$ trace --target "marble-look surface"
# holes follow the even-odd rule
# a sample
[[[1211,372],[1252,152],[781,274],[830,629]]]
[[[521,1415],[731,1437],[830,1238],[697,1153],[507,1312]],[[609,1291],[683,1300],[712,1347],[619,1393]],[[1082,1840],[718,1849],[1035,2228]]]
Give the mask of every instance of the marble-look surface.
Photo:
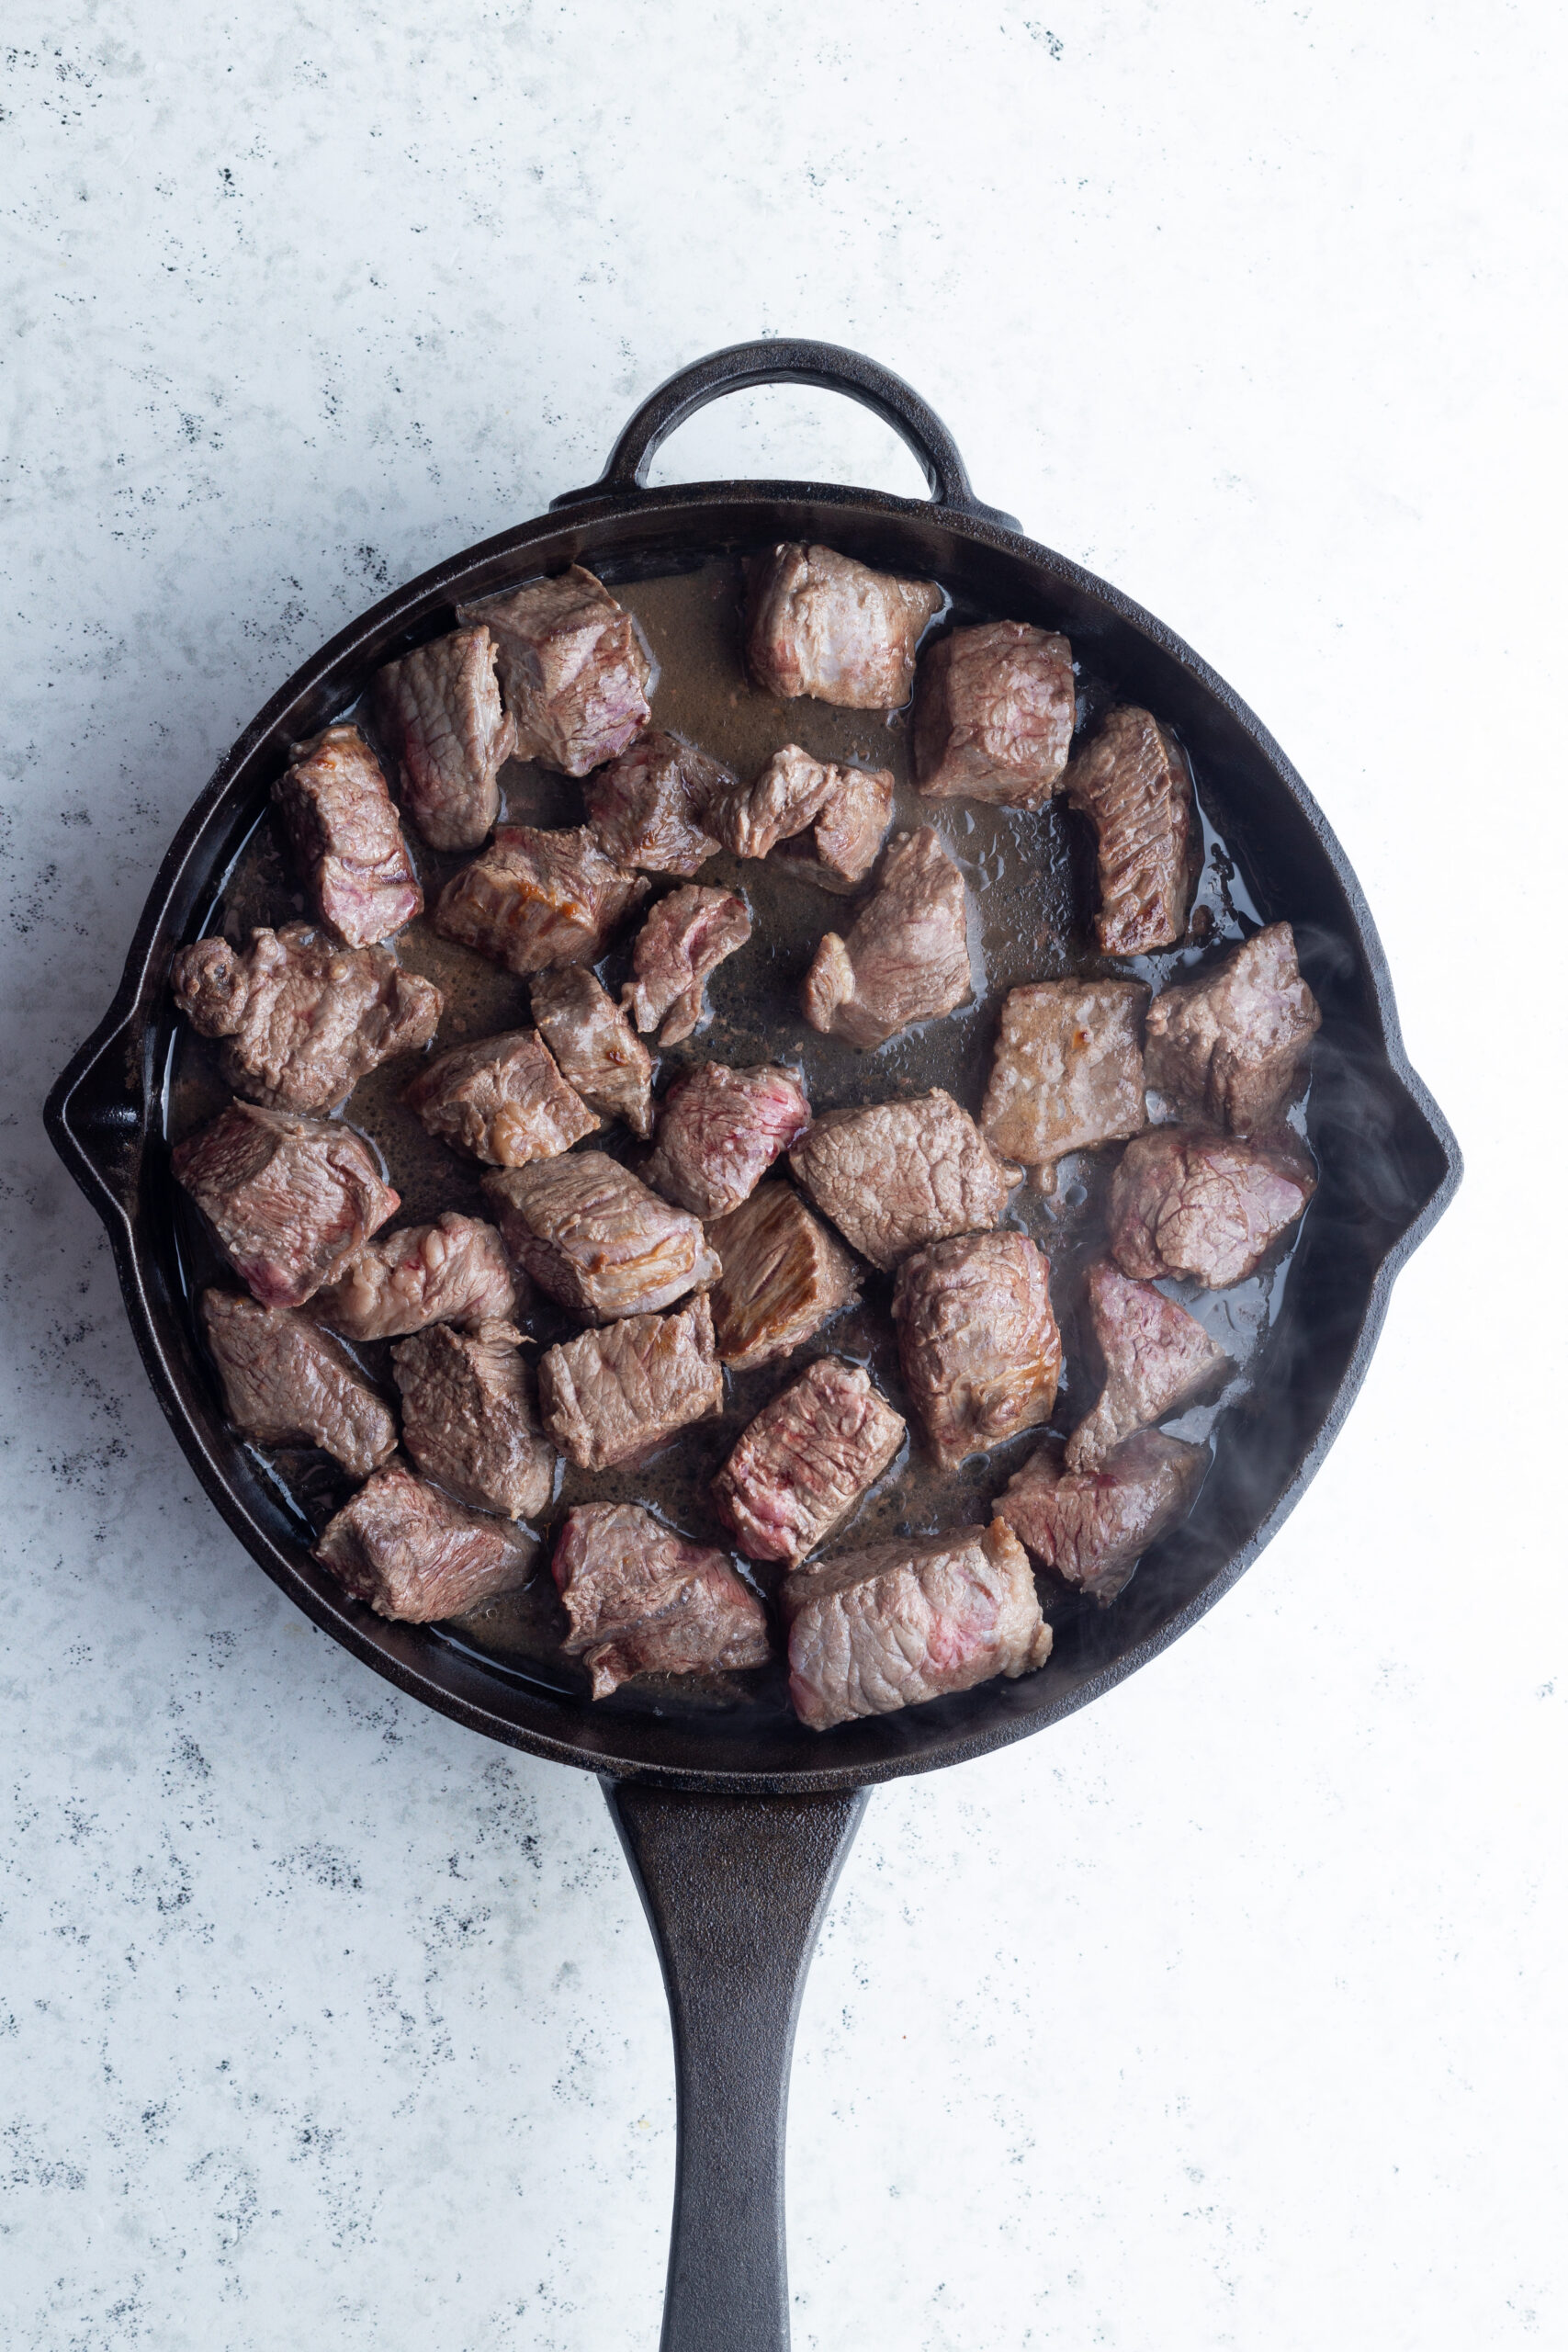
[[[296,662],[384,588],[592,474],[628,408],[681,360],[764,330],[855,343],[908,375],[953,424],[982,492],[1157,610],[1235,682],[1297,759],[1358,864],[1389,948],[1413,1051],[1470,1157],[1460,1203],[1404,1277],[1361,1403],[1306,1501],[1244,1585],[1188,1640],[1097,1708],[1006,1756],[875,1795],[807,1991],[790,2132],[793,2281],[799,2346],[1440,2352],[1568,2341],[1562,2217],[1564,1656],[1560,1516],[1561,1252],[1526,1242],[1537,1160],[1557,1165],[1562,823],[1553,731],[1565,613],[1550,493],[1559,491],[1562,26],[1549,9],[1137,0],[734,8],[508,0],[182,10],[141,0],[12,0],[5,63],[8,519],[4,735],[5,1827],[0,1850],[0,2340],[17,2352],[626,2352],[656,2342],[672,2152],[671,2068],[657,1966],[596,1786],[431,1719],[355,1668],[279,1600],[200,1498],[141,1376],[102,1237],[41,1137],[43,1088],[107,1004],[155,861],[220,751]],[[668,451],[669,476],[748,469],[917,484],[904,454],[845,407],[803,392],[710,412]]]

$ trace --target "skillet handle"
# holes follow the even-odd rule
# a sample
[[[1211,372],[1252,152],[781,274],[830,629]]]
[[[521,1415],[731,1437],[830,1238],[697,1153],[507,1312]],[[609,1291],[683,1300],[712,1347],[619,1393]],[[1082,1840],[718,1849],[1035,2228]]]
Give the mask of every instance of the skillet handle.
[[[755,1798],[680,1794],[624,1782],[606,1786],[606,1797],[660,1951],[671,2015],[677,2084],[676,2187],[660,2352],[788,2352],[789,2331],[784,2240],[784,2169],[790,2060],[804,1982],[834,1883],[865,1808],[866,1796]]]
[[[44,1126],[55,1149],[101,1218],[115,1234],[134,1211],[141,1173],[146,1108],[141,1027],[136,1016],[118,1002],[52,1086],[44,1104]]]

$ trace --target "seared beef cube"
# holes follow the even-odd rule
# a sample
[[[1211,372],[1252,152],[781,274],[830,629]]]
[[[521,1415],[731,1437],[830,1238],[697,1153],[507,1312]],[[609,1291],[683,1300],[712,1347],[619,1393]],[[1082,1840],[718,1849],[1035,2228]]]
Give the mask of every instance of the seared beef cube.
[[[919,639],[945,599],[939,584],[880,573],[826,547],[781,543],[752,568],[746,655],[752,678],[763,691],[784,699],[807,695],[840,707],[875,709],[899,708],[909,699]]]
[[[891,820],[895,782],[890,771],[872,772],[818,761],[795,744],[782,747],[750,786],[735,784],[709,803],[706,822],[725,848],[744,858],[765,859],[781,842],[795,874],[842,892],[855,888],[874,864]]]
[[[804,985],[803,1008],[810,1025],[862,1049],[875,1048],[909,1024],[949,1012],[974,993],[967,930],[967,901],[963,877],[937,833],[925,828],[895,837],[882,862],[874,892],[863,907],[846,940],[830,932],[823,937]]]
[[[668,1047],[687,1038],[708,1016],[705,981],[716,966],[750,940],[751,917],[744,900],[729,891],[687,884],[658,902],[647,919],[633,947],[632,978],[623,989],[622,1002],[643,1034],[658,1028],[658,1045]]]
[[[921,662],[917,696],[913,749],[916,783],[923,794],[939,797],[964,797],[1038,810],[1054,795],[1064,775],[1076,720],[1076,695],[1071,649],[1066,638],[1024,623],[997,622],[957,630],[934,646]]]
[[[813,824],[783,845],[775,861],[795,876],[841,895],[854,891],[870,873],[882,851],[893,818],[895,782],[892,771],[872,771],[840,765],[829,769],[829,787]]]
[[[602,1323],[665,1307],[716,1275],[720,1265],[696,1218],[667,1203],[619,1163],[598,1151],[581,1151],[529,1168],[488,1175],[483,1182],[512,1256],[549,1295],[584,1319]]]
[[[250,1296],[208,1289],[199,1300],[203,1329],[220,1375],[229,1419],[244,1437],[264,1444],[320,1446],[361,1479],[396,1450],[397,1430],[391,1412],[361,1375],[342,1346],[297,1310],[264,1306]]]
[[[278,930],[256,929],[244,953],[216,935],[175,953],[170,978],[177,1004],[204,1036],[227,1039],[221,1059],[223,1077],[235,1091],[271,1108],[322,1112],[344,1100],[359,1079],[389,1058],[423,1049],[434,1035],[444,1000],[427,979],[400,969],[394,952],[381,945],[349,949],[312,925],[295,922]]]
[[[709,1227],[707,1238],[722,1261],[722,1274],[710,1295],[720,1361],[735,1372],[750,1370],[791,1353],[834,1313],[859,1296],[859,1272],[850,1253],[807,1209],[789,1184],[767,1182],[739,1207]]]
[[[1146,1083],[1170,1098],[1177,1109],[1247,1136],[1276,1127],[1302,1080],[1311,1040],[1321,1024],[1321,1011],[1298,969],[1292,926],[1283,922],[1267,927],[1231,952],[1219,967],[1201,979],[1165,990],[1149,1010],[1145,1058]]]
[[[1130,1143],[1111,1180],[1109,1203],[1110,1247],[1122,1272],[1137,1281],[1188,1274],[1210,1288],[1225,1288],[1251,1276],[1276,1238],[1302,1216],[1315,1189],[1316,1176],[1303,1148],[1285,1131],[1265,1140],[1229,1139],[1201,1128],[1159,1128]]]
[[[438,851],[467,851],[481,845],[501,810],[498,771],[513,751],[515,729],[510,713],[503,713],[495,668],[496,647],[488,628],[481,625],[460,628],[380,669],[374,683],[373,706],[378,730],[396,762],[403,808],[423,839]]]
[[[726,1216],[748,1198],[770,1166],[807,1130],[811,1122],[810,1102],[797,1074],[775,1065],[739,1069],[708,1062],[672,1087],[660,1107],[655,1148],[643,1169],[646,1181],[669,1200],[707,1220]]]
[[[1129,1281],[1111,1261],[1100,1260],[1089,1268],[1086,1288],[1095,1336],[1105,1362],[1105,1385],[1095,1408],[1074,1431],[1066,1450],[1066,1466],[1073,1472],[1096,1468],[1131,1433],[1182,1411],[1217,1391],[1235,1368],[1232,1360],[1194,1317],[1147,1282]]]
[[[599,1126],[599,1120],[564,1080],[547,1048],[534,1030],[505,1033],[455,1048],[436,1057],[406,1091],[403,1098],[431,1135],[491,1164],[514,1168],[563,1152]]]
[[[1100,945],[1108,956],[1132,956],[1175,945],[1184,937],[1196,868],[1191,785],[1187,762],[1179,745],[1146,710],[1122,706],[1110,713],[1098,734],[1070,763],[1063,785],[1070,802],[1091,818],[1097,831],[1100,906],[1095,923]]]
[[[827,803],[836,771],[793,743],[777,751],[751,784],[743,786],[737,781],[710,802],[706,820],[721,845],[736,855],[750,859],[764,859],[780,842],[800,833],[812,824]]]
[[[592,1677],[592,1697],[599,1700],[638,1675],[747,1670],[766,1664],[770,1650],[765,1611],[720,1551],[687,1542],[636,1505],[592,1504],[572,1510],[563,1525],[552,1559],[552,1572],[572,1627],[563,1646],[570,1655],[581,1656]]]
[[[1061,1340],[1050,1305],[1048,1261],[1033,1242],[1017,1232],[997,1231],[951,1239],[913,1254],[898,1270],[892,1304],[903,1374],[931,1454],[942,1469],[954,1468],[973,1453],[986,1452],[1048,1419],[1053,1408],[1062,1359]]]
[[[705,812],[716,795],[734,788],[735,777],[716,761],[664,731],[650,729],[612,763],[591,776],[584,789],[589,822],[608,854],[623,865],[690,877],[718,850],[719,842],[705,826]]]
[[[790,1697],[801,1722],[816,1731],[861,1716],[885,1713],[975,1686],[1000,1674],[1012,1679],[1046,1663],[1052,1645],[1024,1549],[1000,1521],[944,1535],[896,1541],[831,1556],[786,1578],[782,1600],[789,1627]]]
[[[457,607],[460,622],[487,624],[497,644],[505,703],[514,721],[517,754],[576,777],[620,753],[648,723],[651,665],[632,619],[589,571],[574,564],[561,576],[537,580],[516,591]]]
[[[174,1149],[173,1172],[209,1220],[231,1264],[257,1299],[270,1306],[299,1306],[333,1278],[398,1208],[400,1195],[382,1181],[363,1137],[345,1125],[237,1102]]]
[[[437,932],[525,976],[559,965],[590,964],[602,956],[615,929],[646,894],[647,883],[607,858],[590,828],[548,831],[529,827],[500,827],[485,854],[454,876],[441,894],[433,921]]]
[[[997,1150],[1038,1170],[1043,1190],[1054,1190],[1055,1162],[1065,1155],[1138,1134],[1147,1125],[1140,1034],[1149,991],[1136,983],[1060,981],[1033,984],[1010,990],[1004,1001],[994,1062],[982,1113],[982,1128]]]
[[[446,1324],[436,1324],[397,1343],[391,1357],[402,1404],[403,1442],[420,1473],[470,1506],[513,1519],[530,1519],[547,1509],[553,1494],[555,1458],[539,1428],[520,1349],[522,1335],[509,1321],[485,1320],[462,1332]]]
[[[453,1618],[528,1583],[537,1545],[507,1520],[478,1513],[447,1498],[395,1460],[378,1470],[329,1523],[314,1547],[314,1556],[333,1572],[351,1593],[385,1618],[423,1623]]]
[[[816,1361],[751,1421],[712,1485],[717,1513],[750,1558],[800,1563],[849,1512],[896,1457],[906,1433],[906,1423],[875,1391],[865,1370],[829,1356]]]
[[[292,764],[274,786],[274,797],[303,879],[320,914],[352,947],[375,944],[400,929],[423,910],[423,899],[379,763],[356,726],[339,724],[295,749]]]
[[[1189,1514],[1208,1466],[1208,1448],[1181,1443],[1156,1431],[1144,1430],[1124,1441],[1094,1469],[1065,1470],[1061,1450],[1048,1442],[1013,1478],[994,1508],[1036,1558],[1105,1606],[1124,1588],[1141,1554]]]
[[[920,1098],[825,1114],[790,1154],[791,1168],[809,1196],[858,1251],[880,1270],[891,1270],[910,1250],[954,1236],[996,1226],[1021,1171],[999,1159],[967,1114],[939,1088]]]
[[[564,966],[533,979],[530,997],[535,1020],[564,1078],[589,1107],[607,1121],[621,1120],[645,1140],[652,1132],[652,1059],[626,1014],[612,1000],[592,970],[582,966]]]
[[[333,1285],[317,1295],[312,1311],[317,1318],[355,1342],[394,1338],[447,1320],[467,1326],[513,1318],[517,1298],[501,1237],[492,1226],[454,1212],[444,1212],[434,1224],[405,1227],[364,1246]]]
[[[701,1293],[683,1308],[665,1317],[655,1314],[633,1315],[546,1351],[539,1368],[540,1407],[545,1430],[553,1443],[580,1469],[596,1471],[647,1455],[680,1430],[720,1409],[724,1378],[715,1352],[712,1318],[706,1296]]]

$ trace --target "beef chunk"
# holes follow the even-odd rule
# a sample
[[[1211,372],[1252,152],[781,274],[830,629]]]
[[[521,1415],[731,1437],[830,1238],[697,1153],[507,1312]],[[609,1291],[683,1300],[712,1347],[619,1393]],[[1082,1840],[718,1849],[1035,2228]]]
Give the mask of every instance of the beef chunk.
[[[790,1152],[791,1169],[812,1199],[861,1254],[886,1272],[916,1247],[997,1225],[1021,1172],[999,1159],[966,1113],[941,1089],[912,1100],[828,1113]]]
[[[648,1454],[679,1430],[720,1409],[723,1375],[715,1352],[712,1318],[706,1295],[701,1293],[683,1308],[667,1317],[636,1314],[546,1351],[540,1365],[540,1406],[545,1430],[558,1449],[580,1469],[598,1471]]]
[[[357,727],[339,724],[295,749],[292,764],[274,786],[274,797],[303,880],[321,916],[353,947],[375,944],[400,929],[423,910],[423,899],[380,765]]]
[[[573,776],[581,776],[620,753],[644,728],[650,714],[646,694],[653,671],[632,619],[590,571],[575,564],[560,576],[533,582],[515,591],[457,608],[460,622],[487,624],[496,642],[506,704],[515,724],[517,754]]]
[[[840,765],[829,769],[829,787],[813,823],[782,846],[776,863],[794,876],[842,895],[854,891],[868,876],[882,851],[893,818],[895,782],[892,771],[872,771]]]
[[[705,813],[716,796],[735,788],[735,778],[718,762],[666,732],[652,729],[590,778],[585,788],[585,804],[590,824],[608,854],[623,865],[690,877],[719,849],[719,842],[705,826]]]
[[[581,1151],[529,1168],[489,1175],[483,1180],[508,1248],[539,1286],[576,1315],[600,1324],[663,1308],[717,1274],[719,1264],[697,1218],[668,1204],[619,1163],[598,1151]]]
[[[1044,1190],[1054,1189],[1055,1162],[1065,1155],[1142,1132],[1146,1123],[1140,1033],[1149,991],[1136,983],[1063,980],[1016,988],[1007,995],[981,1124],[996,1150],[1037,1170]]]
[[[173,1151],[174,1174],[209,1220],[231,1264],[257,1299],[268,1306],[300,1306],[337,1274],[399,1206],[399,1194],[382,1181],[363,1137],[344,1125],[237,1102]]]
[[[592,1504],[571,1510],[562,1527],[551,1566],[571,1624],[565,1650],[582,1658],[592,1676],[592,1697],[602,1699],[638,1674],[741,1671],[766,1664],[770,1650],[765,1611],[720,1551],[687,1542],[636,1505]]]
[[[553,1493],[555,1456],[541,1434],[520,1349],[522,1335],[509,1321],[485,1320],[462,1332],[446,1324],[435,1324],[399,1342],[391,1351],[394,1371],[401,1398],[404,1444],[420,1473],[470,1506],[513,1519],[531,1519],[547,1508]]]
[[[223,1076],[235,1091],[271,1108],[322,1112],[344,1100],[359,1079],[389,1058],[423,1049],[435,1035],[444,1000],[429,980],[400,969],[393,952],[383,946],[347,948],[315,926],[299,922],[253,931],[248,950],[241,952],[217,935],[176,952],[170,971],[175,1001],[202,1035],[227,1040],[221,1058]]]
[[[1145,1060],[1146,1083],[1168,1097],[1180,1111],[1247,1136],[1275,1127],[1301,1083],[1312,1038],[1321,1024],[1321,1011],[1298,969],[1292,929],[1287,922],[1269,925],[1232,951],[1216,968],[1200,979],[1163,991],[1149,1011]]]
[[[908,702],[914,676],[916,649],[924,629],[945,600],[938,584],[882,574],[826,547],[782,543],[752,568],[746,655],[752,678],[763,691],[784,699],[807,695],[848,708],[892,709]]]
[[[436,931],[525,976],[559,965],[590,964],[602,956],[614,930],[647,893],[647,883],[607,858],[590,828],[547,831],[530,827],[500,827],[485,854],[454,876],[442,892],[434,918]]]
[[[668,1047],[687,1038],[708,1016],[705,981],[718,964],[750,940],[751,917],[743,899],[726,890],[687,884],[658,902],[647,919],[632,950],[632,978],[623,989],[623,1004],[643,1034],[658,1028],[658,1045]]]
[[[422,1623],[453,1618],[528,1582],[537,1545],[506,1520],[480,1514],[447,1498],[395,1460],[378,1470],[329,1523],[314,1547],[314,1556],[333,1572],[350,1592],[385,1618]]]
[[[722,1261],[722,1275],[710,1295],[719,1360],[735,1372],[750,1370],[790,1354],[833,1314],[859,1295],[859,1272],[850,1254],[783,1182],[761,1184],[741,1205],[709,1227],[707,1238]]]
[[[220,1375],[229,1419],[244,1436],[263,1444],[310,1444],[323,1449],[361,1479],[394,1452],[398,1436],[392,1413],[364,1379],[343,1347],[297,1310],[264,1306],[248,1295],[208,1289],[199,1301],[204,1333]]]
[[[513,1318],[517,1298],[502,1239],[494,1227],[454,1212],[444,1212],[434,1224],[405,1227],[365,1245],[333,1286],[318,1294],[312,1310],[317,1318],[355,1342],[394,1338],[447,1320],[467,1326]]]
[[[406,1091],[403,1098],[431,1134],[486,1162],[515,1168],[563,1152],[599,1126],[598,1119],[563,1079],[546,1045],[533,1030],[505,1033],[455,1048],[438,1057]]]
[[[1208,1466],[1208,1448],[1181,1443],[1150,1430],[1129,1437],[1093,1469],[1066,1470],[1060,1448],[1048,1442],[1011,1480],[995,1509],[1033,1555],[1105,1605],[1123,1589],[1141,1554],[1190,1513]]]
[[[877,1393],[865,1371],[833,1356],[817,1360],[751,1421],[712,1485],[717,1513],[750,1558],[799,1563],[825,1539],[893,1461],[906,1435],[906,1424]]]
[[[1109,1204],[1110,1246],[1120,1269],[1134,1280],[1190,1275],[1209,1288],[1225,1288],[1250,1277],[1275,1239],[1303,1215],[1317,1182],[1309,1159],[1293,1136],[1285,1132],[1265,1140],[1230,1139],[1199,1128],[1159,1128],[1130,1143],[1111,1180]]]
[[[666,1198],[706,1219],[723,1216],[744,1202],[780,1153],[796,1142],[810,1125],[812,1109],[798,1075],[775,1064],[742,1069],[707,1062],[672,1087],[660,1107],[655,1148],[644,1168],[645,1180]]]
[[[1183,1410],[1218,1390],[1235,1368],[1229,1356],[1191,1315],[1148,1283],[1130,1281],[1110,1261],[1099,1261],[1088,1271],[1087,1292],[1093,1329],[1105,1363],[1105,1386],[1093,1411],[1074,1431],[1066,1451],[1067,1468],[1074,1472],[1096,1468],[1130,1433]]]
[[[1004,1523],[995,1521],[942,1536],[899,1540],[831,1556],[787,1578],[782,1599],[789,1627],[790,1695],[800,1721],[817,1731],[861,1716],[885,1713],[975,1686],[1000,1674],[1012,1679],[1044,1664],[1052,1645],[1051,1629],[1043,1619],[1026,1553]]]
[[[929,797],[971,798],[1038,810],[1056,791],[1066,767],[1076,720],[1076,698],[1071,648],[1066,638],[1021,622],[997,622],[957,630],[934,646],[922,660],[917,695],[913,749],[916,784]]]
[[[530,993],[534,1018],[564,1078],[587,1104],[607,1121],[621,1120],[640,1138],[651,1136],[653,1125],[651,1092],[653,1061],[624,1011],[614,1002],[592,970],[582,966],[564,966],[535,978]]]
[[[1111,711],[1095,738],[1072,759],[1063,783],[1070,801],[1092,819],[1097,833],[1101,906],[1095,923],[1100,947],[1108,956],[1138,956],[1179,944],[1185,933],[1196,865],[1191,786],[1186,759],[1176,741],[1147,711],[1125,705]]]
[[[998,1231],[950,1239],[916,1253],[902,1263],[895,1284],[892,1309],[898,1334],[901,1369],[930,1452],[941,1468],[951,1468],[1047,1419],[1053,1408],[1063,1354],[1048,1293],[1049,1262],[1032,1241],[1017,1232]]]
[[[831,932],[823,937],[804,985],[803,1008],[811,1026],[864,1050],[874,1048],[912,1023],[949,1012],[974,993],[967,932],[967,900],[963,877],[937,833],[925,828],[895,837],[882,862],[874,892],[861,910],[846,941]]]
[[[495,670],[496,648],[487,627],[462,628],[380,669],[374,683],[373,707],[378,731],[395,760],[403,808],[424,840],[439,851],[469,851],[480,846],[501,810],[498,771],[513,752],[515,733],[512,714],[503,712]]]

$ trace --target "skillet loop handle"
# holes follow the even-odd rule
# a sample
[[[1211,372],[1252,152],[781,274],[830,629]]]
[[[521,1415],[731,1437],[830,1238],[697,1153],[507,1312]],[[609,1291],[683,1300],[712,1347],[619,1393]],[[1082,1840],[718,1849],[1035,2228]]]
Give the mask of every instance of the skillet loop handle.
[[[75,1055],[49,1094],[44,1106],[45,1127],[57,1152],[98,1214],[113,1230],[134,1213],[140,1182],[145,1126],[145,1091],[139,1023],[116,1007]]]
[[[784,2166],[790,2058],[804,1983],[834,1883],[865,1808],[864,1792],[829,1798],[690,1796],[624,1783],[606,1788],[607,1800],[659,1948],[671,2014],[677,2090],[676,2182],[661,2352],[788,2352],[789,2333],[784,2239]]]

